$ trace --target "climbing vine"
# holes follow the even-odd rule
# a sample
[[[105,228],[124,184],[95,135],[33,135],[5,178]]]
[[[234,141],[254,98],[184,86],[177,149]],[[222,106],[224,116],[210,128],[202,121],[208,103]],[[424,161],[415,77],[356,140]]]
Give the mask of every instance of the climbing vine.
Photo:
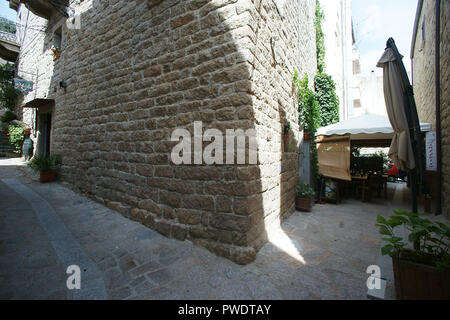
[[[323,11],[320,5],[320,1],[316,0],[316,4],[315,17],[314,21],[316,33],[316,47],[317,63],[317,67],[319,74],[324,72],[325,67],[325,49],[324,34],[322,28],[322,24],[325,16]]]
[[[13,78],[14,76],[14,66],[10,64],[6,63],[1,65],[0,66],[0,109],[5,108],[10,110],[14,110],[16,106],[16,100],[20,94],[20,91],[14,88]]]
[[[326,66],[325,61],[325,47],[324,34],[322,29],[322,25],[325,17],[322,9],[320,5],[320,1],[316,0],[316,5],[315,18],[314,22],[316,31],[316,43],[317,65],[318,73],[315,77],[314,82],[317,101],[320,107],[320,126],[325,126],[339,122],[339,100],[336,91],[336,86],[331,76],[325,73],[324,72]]]
[[[294,71],[294,82],[298,91],[298,107],[300,123],[304,125],[304,130],[311,138],[310,148],[311,160],[311,170],[315,179],[320,179],[318,163],[318,159],[317,146],[314,138],[320,123],[320,110],[317,102],[315,93],[309,88],[309,81],[308,76],[306,73],[301,81],[298,72]]]
[[[326,126],[332,124],[339,122],[339,99],[336,93],[336,86],[330,75],[322,73],[315,76],[315,82],[316,98],[318,103],[320,107],[320,127]]]

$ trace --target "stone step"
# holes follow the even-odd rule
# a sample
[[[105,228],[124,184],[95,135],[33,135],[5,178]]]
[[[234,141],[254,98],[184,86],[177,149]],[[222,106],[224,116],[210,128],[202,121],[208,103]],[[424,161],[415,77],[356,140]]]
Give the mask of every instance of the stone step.
[[[0,132],[0,157],[5,158],[5,157],[9,158],[14,157],[18,157],[21,156],[15,153],[14,152],[15,148],[9,141],[9,137],[5,134],[2,132]]]

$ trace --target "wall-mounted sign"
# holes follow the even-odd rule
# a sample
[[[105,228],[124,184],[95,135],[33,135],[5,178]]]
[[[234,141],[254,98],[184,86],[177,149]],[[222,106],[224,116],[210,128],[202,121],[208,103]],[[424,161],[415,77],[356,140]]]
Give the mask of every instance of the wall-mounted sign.
[[[436,141],[436,133],[437,132],[433,131],[431,132],[427,132],[426,135],[426,170],[429,171],[437,171],[437,153],[436,148],[437,150]]]
[[[33,91],[33,82],[31,81],[27,81],[22,79],[14,78],[14,87],[24,93],[27,93]]]

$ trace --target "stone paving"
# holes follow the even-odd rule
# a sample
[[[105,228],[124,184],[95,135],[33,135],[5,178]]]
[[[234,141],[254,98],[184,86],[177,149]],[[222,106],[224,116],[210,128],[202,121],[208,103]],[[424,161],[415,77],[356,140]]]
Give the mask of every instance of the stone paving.
[[[375,199],[369,204],[356,200],[347,200],[338,205],[316,205],[310,213],[296,212],[282,224],[281,228],[259,252],[255,261],[245,266],[235,264],[191,243],[169,239],[89,199],[75,193],[58,183],[40,184],[19,159],[0,159],[0,205],[0,299],[114,299],[282,299],[287,300],[310,299],[367,299],[367,267],[376,263],[380,255],[380,237],[374,224],[377,214],[389,215],[392,211],[394,195],[401,185],[389,184],[389,200]],[[46,200],[87,257],[94,262],[101,275],[102,284],[106,289],[106,296],[76,295],[66,288],[66,275],[67,262],[58,257],[58,245],[48,234],[49,226],[42,226],[30,204],[5,183],[14,179]],[[387,298],[393,298],[392,284],[388,281]],[[92,279],[82,273],[81,286]]]

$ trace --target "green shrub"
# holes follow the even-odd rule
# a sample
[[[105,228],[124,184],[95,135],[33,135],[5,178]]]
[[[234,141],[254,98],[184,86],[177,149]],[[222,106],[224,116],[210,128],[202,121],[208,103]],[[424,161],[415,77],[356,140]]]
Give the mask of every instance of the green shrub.
[[[10,142],[14,147],[15,148],[14,152],[18,154],[22,154],[22,146],[24,139],[24,129],[20,126],[10,125],[8,131],[9,129],[9,138]]]
[[[311,170],[316,180],[319,181],[320,177],[318,161],[317,145],[315,141],[315,135],[320,123],[320,113],[319,106],[316,99],[315,94],[309,87],[308,77],[305,73],[303,80],[299,79],[298,71],[294,71],[294,82],[298,90],[298,97],[299,95],[298,106],[300,124],[303,124],[305,132],[308,133],[311,138],[310,148],[311,160]]]
[[[2,117],[0,119],[1,122],[6,123],[10,123],[12,121],[17,119],[17,117],[15,113],[9,110],[6,110]]]
[[[406,257],[414,258],[413,261],[436,266],[439,268],[450,268],[450,228],[444,224],[439,222],[435,222],[422,218],[428,214],[409,213],[400,209],[395,209],[394,214],[387,219],[380,215],[378,216],[376,225],[379,229],[380,234],[385,236],[383,240],[389,242],[381,250],[383,255],[389,255],[398,259],[404,252]],[[393,230],[400,226],[404,226],[409,232],[407,242],[401,237],[396,237]],[[413,247],[413,249],[407,247],[408,245]]]
[[[320,127],[327,126],[339,122],[339,99],[336,93],[336,86],[331,76],[323,73],[320,73],[315,76],[315,83],[316,99],[320,107]]]
[[[305,183],[303,184],[298,184],[296,188],[296,192],[298,197],[303,198],[312,198],[315,196],[315,192],[314,190],[309,184]]]
[[[0,108],[7,108],[13,110],[16,106],[16,101],[20,94],[20,91],[14,88],[13,77],[14,79],[14,66],[7,63],[0,65]]]
[[[33,170],[37,172],[46,171],[56,171],[61,163],[61,157],[57,155],[50,155],[48,156],[35,156],[32,160],[28,162],[27,166],[31,168]]]
[[[317,68],[319,73],[323,72],[325,68],[325,49],[324,34],[322,28],[322,24],[325,17],[324,13],[321,7],[319,0],[316,0],[316,4],[315,17],[314,21],[316,32],[316,48]]]

